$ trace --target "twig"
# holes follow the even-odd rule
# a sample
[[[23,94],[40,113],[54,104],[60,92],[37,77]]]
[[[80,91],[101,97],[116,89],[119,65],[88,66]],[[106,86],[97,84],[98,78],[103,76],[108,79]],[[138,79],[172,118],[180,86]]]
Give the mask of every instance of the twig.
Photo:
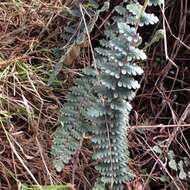
[[[151,129],[154,128],[169,128],[184,127],[190,127],[190,124],[183,124],[177,125],[179,124],[173,125],[168,125],[160,124],[158,125],[144,125],[130,126],[129,128],[133,130],[136,129],[141,129],[145,128],[143,129],[148,128],[146,129],[151,128]]]

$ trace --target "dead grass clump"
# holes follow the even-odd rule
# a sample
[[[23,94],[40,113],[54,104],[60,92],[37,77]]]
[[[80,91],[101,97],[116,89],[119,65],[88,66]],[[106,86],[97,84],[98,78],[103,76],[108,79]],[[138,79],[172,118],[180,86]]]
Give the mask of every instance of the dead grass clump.
[[[91,188],[91,183],[87,179],[94,179],[95,173],[92,164],[87,157],[92,153],[86,148],[82,149],[80,163],[82,167],[73,169],[72,164],[66,167],[64,172],[57,174],[52,165],[50,152],[51,148],[53,131],[58,125],[58,121],[59,111],[64,101],[64,96],[72,82],[73,78],[77,72],[77,68],[70,68],[63,70],[61,79],[53,89],[47,85],[49,72],[57,62],[59,60],[53,51],[61,46],[61,36],[63,32],[65,24],[69,18],[65,17],[64,6],[68,6],[72,5],[73,1],[52,0],[23,1],[17,0],[5,1],[0,1],[0,125],[1,129],[0,134],[0,173],[1,189],[9,190],[17,190],[22,183],[46,185],[74,181],[78,188]]]
[[[58,0],[46,1],[24,1],[16,0],[6,1],[0,1],[0,127],[1,125],[0,140],[1,144],[0,149],[0,171],[1,189],[8,189],[12,190],[17,189],[20,183],[41,184],[41,185],[57,183],[63,180],[55,172],[52,166],[50,157],[51,137],[54,127],[57,126],[57,121],[59,110],[62,106],[60,102],[63,99],[62,94],[63,88],[59,92],[59,97],[56,97],[52,90],[47,86],[48,72],[56,62],[52,49],[60,45],[59,40],[67,19],[64,15],[64,5],[71,3],[73,1],[62,1]],[[68,71],[65,71],[65,77],[68,75]]]

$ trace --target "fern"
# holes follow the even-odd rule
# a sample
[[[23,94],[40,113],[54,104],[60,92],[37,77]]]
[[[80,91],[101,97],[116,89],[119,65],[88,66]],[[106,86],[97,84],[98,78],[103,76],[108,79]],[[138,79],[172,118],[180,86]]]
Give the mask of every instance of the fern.
[[[137,90],[140,86],[135,76],[140,75],[144,72],[139,66],[135,64],[136,61],[146,59],[146,54],[139,47],[142,41],[141,37],[137,32],[137,26],[140,26],[157,23],[158,18],[152,14],[145,13],[143,6],[136,1],[129,3],[126,1],[115,7],[115,15],[112,20],[108,23],[104,33],[106,37],[100,41],[100,47],[95,49],[95,61],[90,68],[85,68],[82,73],[84,75],[79,79],[77,79],[75,85],[67,97],[67,102],[62,110],[63,116],[59,119],[63,127],[56,131],[52,152],[54,156],[54,162],[55,166],[60,172],[81,146],[83,138],[86,133],[91,133],[94,150],[93,158],[98,161],[96,168],[100,175],[100,184],[109,184],[111,190],[120,190],[124,189],[124,183],[132,179],[134,175],[128,166],[129,159],[129,155],[127,135],[127,126],[129,126],[129,114],[132,108],[130,103],[134,98]],[[155,5],[161,2],[154,0],[148,2]]]
[[[149,0],[149,5],[154,5],[157,6],[155,5],[160,5],[164,3],[164,0]]]
[[[82,142],[84,135],[89,129],[91,127],[89,122],[85,117],[85,113],[88,106],[89,106],[96,100],[91,91],[93,85],[94,79],[94,75],[93,71],[90,75],[90,70],[88,68],[88,73],[89,75],[86,75],[80,79],[75,80],[76,86],[72,87],[71,90],[70,94],[66,97],[67,101],[64,106],[64,111],[63,109],[64,114],[60,118],[60,123],[64,126],[63,128],[59,128],[56,132],[56,137],[54,140],[54,145],[52,149],[52,152],[55,158],[54,163],[55,166],[58,171],[60,171],[63,169],[64,165],[68,163],[70,159],[75,153],[80,146]],[[84,74],[87,73],[84,70]]]

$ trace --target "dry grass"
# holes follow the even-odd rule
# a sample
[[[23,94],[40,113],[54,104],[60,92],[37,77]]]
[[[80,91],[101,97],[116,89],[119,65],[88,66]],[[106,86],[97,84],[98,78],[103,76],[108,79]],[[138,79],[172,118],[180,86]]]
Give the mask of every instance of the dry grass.
[[[168,0],[163,10],[162,15],[164,19],[164,24],[160,23],[158,27],[164,26],[166,33],[165,43],[156,46],[149,51],[149,59],[144,67],[145,74],[142,80],[142,87],[134,103],[135,110],[132,114],[132,122],[134,126],[132,127],[131,148],[134,157],[132,165],[139,175],[138,183],[142,184],[142,189],[176,189],[185,190],[189,189],[189,177],[183,178],[185,179],[180,178],[180,171],[174,171],[169,166],[169,151],[173,151],[175,156],[174,157],[177,163],[185,158],[190,162],[189,131],[190,133],[190,103],[189,99],[190,95],[190,68],[189,64],[190,48],[189,44],[190,40],[189,30],[190,26],[188,21],[190,17],[189,12],[190,2],[186,0],[182,1],[174,1]],[[185,174],[189,172],[190,168],[188,165],[184,165]],[[160,154],[152,148],[159,147],[161,152]],[[161,176],[164,177],[165,181],[161,181]],[[143,171],[140,175],[139,171]]]
[[[65,178],[60,178],[55,172],[52,166],[50,158],[51,137],[53,130],[57,125],[58,111],[61,107],[62,91],[64,92],[64,87],[60,92],[60,96],[56,97],[53,91],[48,87],[46,83],[48,79],[48,72],[57,61],[53,54],[53,49],[59,45],[59,39],[62,32],[64,23],[67,19],[63,13],[63,5],[70,2],[56,1],[30,1],[10,0],[0,2],[0,92],[0,125],[5,129],[0,131],[1,150],[0,165],[1,189],[8,189],[12,190],[17,189],[20,182],[32,184],[51,184],[61,182]],[[65,72],[65,77],[69,73]]]
[[[47,85],[49,73],[58,60],[54,53],[55,48],[61,47],[61,39],[60,37],[64,30],[64,26],[68,19],[64,13],[64,6],[70,6],[73,1],[53,0],[48,1],[46,0],[25,0],[6,0],[0,2],[0,126],[2,130],[0,132],[0,182],[1,184],[0,189],[11,190],[19,189],[23,183],[44,185],[61,183],[75,181],[77,190],[80,187],[88,189],[92,187],[91,183],[88,179],[95,180],[95,172],[93,168],[93,164],[89,159],[91,153],[87,148],[83,148],[81,152],[81,167],[76,169],[74,175],[72,166],[67,166],[64,172],[57,174],[52,165],[51,155],[52,135],[56,127],[58,127],[58,121],[59,111],[64,100],[64,96],[67,92],[72,83],[73,78],[76,74],[77,69],[73,66],[66,68],[62,71],[62,79],[56,83],[59,84],[53,88]]]

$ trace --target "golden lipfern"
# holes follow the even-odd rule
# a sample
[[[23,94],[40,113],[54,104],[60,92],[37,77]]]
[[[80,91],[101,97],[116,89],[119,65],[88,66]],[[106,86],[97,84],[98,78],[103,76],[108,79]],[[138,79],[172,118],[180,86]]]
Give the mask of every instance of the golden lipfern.
[[[54,165],[60,172],[81,146],[83,138],[87,132],[92,134],[92,141],[94,148],[94,152],[93,159],[98,161],[96,168],[100,175],[100,182],[104,184],[109,185],[112,190],[124,190],[124,184],[132,178],[133,174],[128,167],[129,155],[127,135],[127,130],[129,123],[129,114],[132,108],[130,102],[134,99],[136,91],[140,86],[135,76],[140,75],[144,72],[135,62],[146,59],[146,54],[138,47],[143,40],[137,32],[137,28],[146,25],[158,23],[158,18],[154,15],[145,12],[145,7],[136,1],[125,1],[114,8],[115,12],[113,17],[107,25],[104,33],[104,37],[100,42],[100,47],[94,49],[95,53],[95,61],[90,68],[84,68],[82,72],[83,76],[75,81],[75,84],[68,96],[66,97],[67,101],[64,106],[60,120],[62,127],[56,131],[52,151],[54,158]],[[163,0],[150,0],[147,5],[154,5],[161,4]]]

